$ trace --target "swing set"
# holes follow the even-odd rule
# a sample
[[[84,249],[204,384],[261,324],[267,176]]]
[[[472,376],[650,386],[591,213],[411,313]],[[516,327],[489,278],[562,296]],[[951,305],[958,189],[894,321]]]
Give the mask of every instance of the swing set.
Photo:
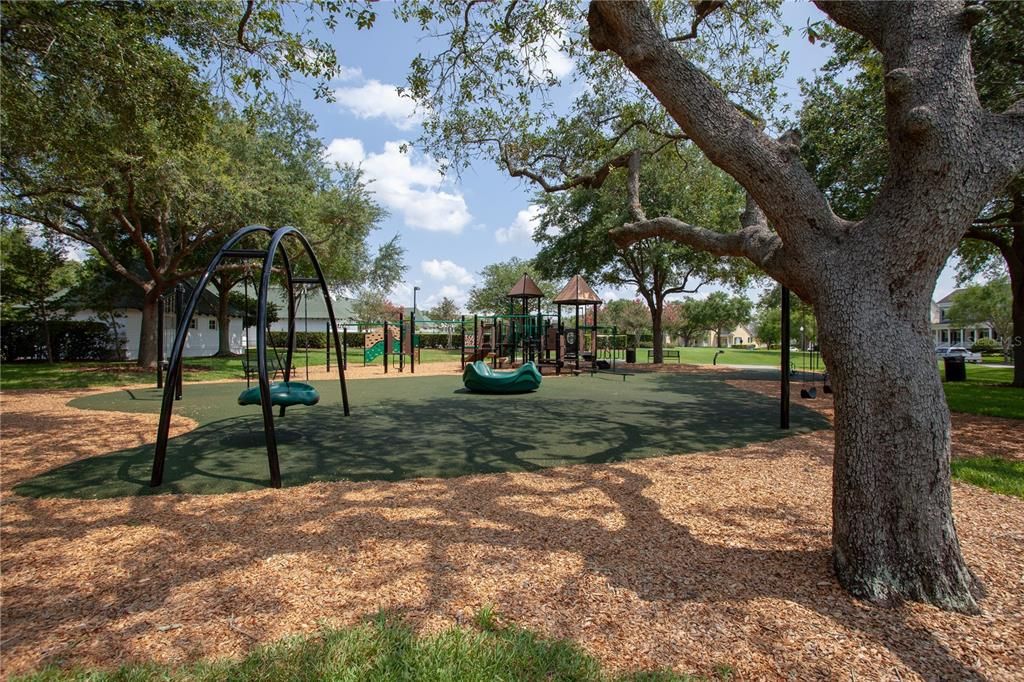
[[[179,317],[177,330],[168,361],[167,376],[177,378],[165,382],[150,485],[156,487],[162,484],[173,404],[181,397],[180,380],[185,342],[191,320],[201,295],[216,270],[225,260],[262,261],[261,277],[257,295],[257,386],[250,386],[250,372],[246,373],[247,387],[237,398],[240,405],[260,405],[262,412],[266,446],[272,487],[281,488],[281,478],[274,421],[273,406],[280,407],[279,417],[284,418],[287,407],[316,405],[320,397],[315,388],[307,383],[291,380],[292,362],[295,349],[296,286],[303,287],[304,306],[307,295],[305,285],[318,285],[324,297],[336,352],[339,358],[343,357],[342,346],[327,284],[321,267],[308,241],[297,228],[285,226],[274,230],[265,226],[253,225],[239,230],[230,237],[214,256],[199,279]],[[283,368],[283,381],[270,383],[267,345],[270,340],[267,301],[275,257],[279,252],[281,257],[283,274],[288,298],[288,326],[285,358],[283,364],[276,346],[270,343],[277,365]],[[315,273],[315,277],[301,277],[294,274],[292,259],[283,245],[285,239],[300,246]],[[245,238],[261,234],[270,235],[267,248],[236,248]],[[344,415],[349,417],[350,411],[343,364],[338,362],[338,369]],[[248,273],[245,279],[246,310],[248,310]],[[306,376],[308,380],[308,331],[307,327]],[[246,346],[248,350],[248,330],[246,326]]]

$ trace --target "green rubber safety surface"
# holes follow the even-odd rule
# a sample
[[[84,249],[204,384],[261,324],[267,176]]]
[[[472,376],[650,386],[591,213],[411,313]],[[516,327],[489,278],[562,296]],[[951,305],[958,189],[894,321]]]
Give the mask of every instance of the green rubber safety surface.
[[[778,429],[778,399],[731,387],[723,374],[650,374],[622,377],[606,375],[548,378],[537,392],[517,395],[476,394],[463,389],[460,376],[362,380],[349,382],[352,416],[343,417],[338,381],[314,383],[322,398],[317,406],[288,408],[285,418],[274,418],[284,487],[318,481],[347,480],[396,480],[428,476],[448,477],[478,473],[524,471],[569,464],[613,462],[669,454],[679,454],[724,449],[829,427],[827,420],[794,401],[791,431]],[[102,498],[159,493],[217,494],[269,487],[269,473],[260,408],[238,406],[238,383],[185,385],[184,400],[175,403],[175,412],[196,419],[199,428],[169,441],[163,486],[149,488],[153,451],[152,444],[77,461],[21,483],[14,489],[18,494],[39,497]],[[152,389],[119,390],[72,400],[71,406],[87,409],[159,413],[162,392]]]

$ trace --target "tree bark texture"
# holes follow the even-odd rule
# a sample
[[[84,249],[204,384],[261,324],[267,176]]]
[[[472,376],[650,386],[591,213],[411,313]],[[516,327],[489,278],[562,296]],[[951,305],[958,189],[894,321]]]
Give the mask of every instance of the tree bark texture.
[[[160,293],[157,289],[150,289],[144,297],[140,330],[140,338],[137,365],[144,368],[155,369],[157,364],[157,344],[163,340],[157,339],[157,318],[160,301],[159,297]]]
[[[855,596],[878,601],[918,600],[965,612],[975,611],[976,582],[962,558],[952,516],[950,480],[950,418],[934,357],[925,299],[911,309],[889,293],[885,282],[861,280],[855,288],[847,285],[851,273],[838,273],[815,307],[819,322],[819,340],[835,394],[835,454],[833,468],[833,563],[839,581]]]
[[[737,179],[763,213],[751,212],[742,231],[724,236],[665,216],[639,221],[612,231],[620,247],[651,236],[667,237],[719,255],[744,256],[815,307],[823,356],[833,381],[836,408],[833,507],[833,555],[837,578],[853,595],[873,600],[916,599],[966,613],[976,610],[977,585],[961,555],[952,516],[950,484],[950,420],[933,354],[928,319],[931,294],[944,263],[986,202],[1024,168],[1024,104],[998,115],[981,109],[973,83],[969,49],[969,26],[962,2],[817,2],[837,23],[866,37],[881,52],[885,73],[887,138],[890,150],[890,172],[868,217],[856,223],[835,215],[800,160],[796,134],[772,140],[726,100],[726,96],[669,42],[645,2],[591,2],[588,20],[594,49],[615,51],[712,162]]]
[[[217,285],[217,290],[219,299],[218,306],[217,322],[218,326],[218,347],[217,356],[232,356],[231,345],[229,309],[230,303],[229,297],[230,291],[230,286],[226,288]]]

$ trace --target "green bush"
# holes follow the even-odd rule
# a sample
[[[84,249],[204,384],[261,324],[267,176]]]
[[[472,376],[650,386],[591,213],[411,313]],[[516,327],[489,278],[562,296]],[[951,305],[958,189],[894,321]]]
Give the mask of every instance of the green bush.
[[[988,338],[980,338],[974,342],[970,349],[973,352],[987,354],[999,353],[1002,352],[1002,345],[994,339]]]
[[[102,322],[75,320],[50,321],[49,326],[55,361],[109,360],[115,358],[116,353],[108,326]],[[4,361],[27,360],[46,360],[44,331],[42,323],[26,321],[2,321],[0,325],[0,356]]]

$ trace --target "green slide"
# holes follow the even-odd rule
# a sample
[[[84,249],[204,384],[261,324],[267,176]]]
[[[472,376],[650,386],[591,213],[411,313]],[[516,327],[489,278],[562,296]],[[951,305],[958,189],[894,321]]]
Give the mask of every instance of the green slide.
[[[536,390],[541,384],[542,376],[535,364],[531,361],[512,371],[502,372],[495,371],[484,362],[478,361],[471,364],[467,364],[463,373],[463,384],[469,391],[484,393],[500,393],[504,394],[523,393]]]

